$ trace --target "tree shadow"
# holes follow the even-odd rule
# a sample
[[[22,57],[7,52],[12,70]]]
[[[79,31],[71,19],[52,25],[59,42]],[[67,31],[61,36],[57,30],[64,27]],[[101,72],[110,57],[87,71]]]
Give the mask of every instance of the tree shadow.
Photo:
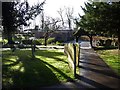
[[[116,75],[115,73],[108,70],[107,69],[107,73],[106,70],[101,70],[95,69],[88,67],[83,66],[79,66],[79,68],[81,68],[85,70],[87,70],[98,73],[103,74],[107,76],[114,77],[112,78],[120,79],[120,76]]]
[[[114,49],[118,49],[118,47],[116,46],[111,46],[107,47],[103,46],[105,47],[93,47],[94,50],[109,50]]]
[[[11,52],[13,51],[8,50],[10,51],[7,50],[3,52],[2,50],[2,57],[4,57],[7,56],[5,57],[10,56],[15,54]]]
[[[47,62],[46,61],[35,57],[33,60],[32,55],[30,51],[25,50],[21,51],[19,49],[19,54],[17,54],[17,50],[15,54],[11,54],[7,52],[7,54],[5,52],[4,56],[6,57],[8,55],[9,56],[14,55],[18,57],[18,60],[14,61],[10,61],[12,60],[8,58],[3,59],[11,63],[7,64],[3,63],[3,89],[15,89],[13,88],[20,89],[33,89],[33,88],[37,89],[48,86],[59,84],[61,81],[58,80],[58,76],[57,78],[54,72],[53,74],[53,70],[60,74],[60,75],[68,81],[72,81],[72,78],[71,78],[62,71],[51,64]],[[46,55],[46,52],[44,51],[40,51],[40,53],[36,51],[36,55],[40,55],[40,56],[52,58],[57,59],[56,61],[58,61],[62,62],[67,63],[67,62],[57,57],[65,54],[58,52],[55,52],[57,53],[49,51]],[[13,69],[14,68],[16,69]]]
[[[65,63],[69,63],[68,62],[62,59],[55,57],[57,56],[61,56],[65,54],[61,52],[56,52],[56,53],[52,51],[48,51],[46,54],[46,50],[39,50],[41,51],[37,50],[36,52],[36,56],[37,55],[41,56],[55,59],[56,61],[60,61]],[[39,52],[40,52],[40,53],[39,54]]]
[[[85,64],[97,66],[102,67],[107,67],[105,65],[101,65],[89,62],[79,60],[81,61],[78,62]],[[81,57],[81,59],[82,59],[82,58]]]
[[[60,83],[60,82],[56,76],[52,71],[52,70],[48,68],[44,62],[42,62],[42,60],[36,58],[32,59],[31,56],[30,56],[26,54],[25,57],[20,57],[23,55],[18,55],[19,59],[20,60],[16,60],[18,61],[12,63],[12,64],[7,65],[3,64],[3,89],[10,89],[14,88],[21,89],[29,88],[30,89],[34,88],[38,88],[51,85],[58,83]],[[12,67],[16,67],[17,64],[20,64],[17,70],[16,68],[15,70],[11,69]],[[5,86],[5,83],[9,83],[11,84],[6,84]],[[12,81],[9,80],[11,79]],[[5,80],[7,81],[4,81]]]
[[[2,65],[5,66],[8,67],[6,66],[10,67],[14,66],[20,63],[20,60],[15,61],[7,60],[9,59],[4,59],[5,62],[2,63],[9,62],[11,64]]]
[[[42,60],[42,62],[46,65],[47,65],[56,71],[60,74],[62,74],[60,75],[67,79],[67,81],[72,81],[72,78],[71,78],[65,74],[63,72],[52,65]]]
[[[76,74],[76,78],[82,81],[95,87],[95,90],[107,89],[112,90],[113,90],[113,89],[104,85],[94,81],[83,76],[77,75]],[[89,88],[88,86],[87,88]]]
[[[82,54],[84,55],[80,57],[80,61],[78,61],[82,64],[78,66],[80,67],[78,68],[83,68],[81,69],[92,71],[98,73],[103,74],[107,76],[113,77],[119,79],[120,79],[120,76],[111,69],[108,65],[109,64],[107,64],[102,60],[103,59],[99,57],[98,54],[97,55],[94,51],[91,56],[91,51],[89,50],[83,50]]]
[[[91,85],[98,89],[104,88],[107,89],[114,89],[116,90],[116,89],[119,90],[117,87],[120,87],[119,86],[120,76],[115,73],[100,57],[91,49],[85,50],[87,49],[82,49],[81,51],[80,62],[79,60],[80,64],[79,67],[81,71],[80,75],[77,75],[77,77],[78,79]],[[112,84],[113,82],[113,86]],[[114,87],[116,87],[115,89]]]

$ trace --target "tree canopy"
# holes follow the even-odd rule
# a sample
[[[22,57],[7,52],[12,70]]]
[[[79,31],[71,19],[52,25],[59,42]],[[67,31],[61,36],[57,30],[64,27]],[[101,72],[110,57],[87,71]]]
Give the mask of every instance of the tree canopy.
[[[19,28],[23,25],[25,26],[29,26],[30,24],[28,21],[31,19],[33,19],[38,15],[40,14],[43,8],[43,6],[45,2],[44,0],[43,2],[39,4],[39,3],[36,5],[30,7],[28,2],[26,1],[22,2],[2,2],[2,19],[3,33],[7,36],[8,40],[8,44],[10,40],[11,43],[12,34]]]
[[[81,20],[80,21],[76,21],[77,26],[78,26],[83,29],[89,34],[108,34],[109,36],[114,34],[115,35],[118,37],[118,41],[120,42],[120,34],[119,36],[120,30],[120,26],[119,28],[120,22],[120,11],[119,13],[120,9],[120,2],[112,2],[111,4],[104,2],[92,2],[88,3],[89,2],[85,3],[85,8],[82,7],[83,10],[85,14],[86,15],[80,16]],[[76,33],[76,34],[76,35],[80,35],[81,34],[77,34],[78,31],[78,33],[80,32],[79,29]],[[120,46],[120,43],[119,44]]]

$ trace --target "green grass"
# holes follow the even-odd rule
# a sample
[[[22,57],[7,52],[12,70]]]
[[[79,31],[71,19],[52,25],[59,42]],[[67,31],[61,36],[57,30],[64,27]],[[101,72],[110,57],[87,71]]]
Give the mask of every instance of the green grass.
[[[37,50],[35,53],[36,55],[34,59],[32,57],[31,51],[29,50],[17,50],[14,52],[12,52],[8,50],[7,51],[3,51],[3,84],[3,88],[13,88],[11,87],[24,88],[29,87],[33,88],[38,87],[42,87],[56,84],[61,82],[65,82],[74,78],[74,77],[68,66],[67,59],[67,58],[62,51],[58,50]]]
[[[113,49],[111,50],[99,50],[97,51],[101,58],[103,58],[103,59],[115,72],[120,75],[120,56],[118,52],[118,49]]]
[[[44,45],[45,43],[45,39],[43,38],[39,38],[41,39],[36,39],[35,42],[36,44],[40,44]],[[54,43],[55,38],[48,38],[47,43],[48,44],[52,43],[53,41]]]
[[[8,41],[7,39],[2,39],[2,36],[0,39],[0,42],[4,42],[5,45]]]

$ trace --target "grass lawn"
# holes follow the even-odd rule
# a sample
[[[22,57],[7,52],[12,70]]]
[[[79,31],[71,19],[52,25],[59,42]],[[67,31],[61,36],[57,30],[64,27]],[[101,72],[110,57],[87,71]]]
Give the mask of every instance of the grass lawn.
[[[6,50],[8,51],[3,51],[3,56],[2,60],[3,64],[2,69],[3,67],[3,88],[9,88],[13,87],[22,88],[42,87],[52,85],[57,84],[61,82],[65,82],[74,78],[74,77],[68,66],[67,60],[67,56],[64,55],[64,52],[63,52],[59,50],[37,50],[35,53],[36,55],[34,59],[32,57],[31,51],[29,50],[17,50],[14,52],[9,51],[11,50]]]
[[[103,58],[103,59],[114,71],[120,75],[120,54],[118,53],[118,49],[113,49],[111,50],[99,50],[97,51],[101,58]]]

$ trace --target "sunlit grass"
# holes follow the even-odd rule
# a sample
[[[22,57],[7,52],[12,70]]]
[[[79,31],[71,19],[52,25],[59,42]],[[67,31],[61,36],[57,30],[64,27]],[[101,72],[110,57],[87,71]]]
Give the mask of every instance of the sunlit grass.
[[[14,52],[12,52],[9,50],[5,51],[3,51],[3,86],[4,88],[15,87],[19,88],[30,87],[40,87],[52,85],[62,82],[65,82],[74,78],[72,73],[68,66],[67,59],[67,58],[62,51],[58,50],[37,50],[35,53],[35,58],[32,58],[32,55],[30,50],[17,50]]]
[[[114,50],[99,50],[97,51],[99,54],[102,59],[103,57],[103,59],[114,71],[120,75],[120,59],[119,58],[120,56],[117,49],[112,49]]]
[[[49,52],[45,54],[46,51],[43,51],[42,53],[39,51],[36,52],[36,57],[37,59],[38,57],[41,61],[42,59],[45,64],[46,62],[46,66],[51,69],[58,79],[63,82],[67,81],[66,77],[67,78],[68,77],[73,78],[73,76],[68,66],[67,59],[67,57],[63,54],[65,53],[55,50],[51,50],[53,51],[49,50],[46,52]],[[41,54],[39,53],[44,54],[40,56],[38,55],[37,54]],[[57,69],[58,67],[58,71]]]

